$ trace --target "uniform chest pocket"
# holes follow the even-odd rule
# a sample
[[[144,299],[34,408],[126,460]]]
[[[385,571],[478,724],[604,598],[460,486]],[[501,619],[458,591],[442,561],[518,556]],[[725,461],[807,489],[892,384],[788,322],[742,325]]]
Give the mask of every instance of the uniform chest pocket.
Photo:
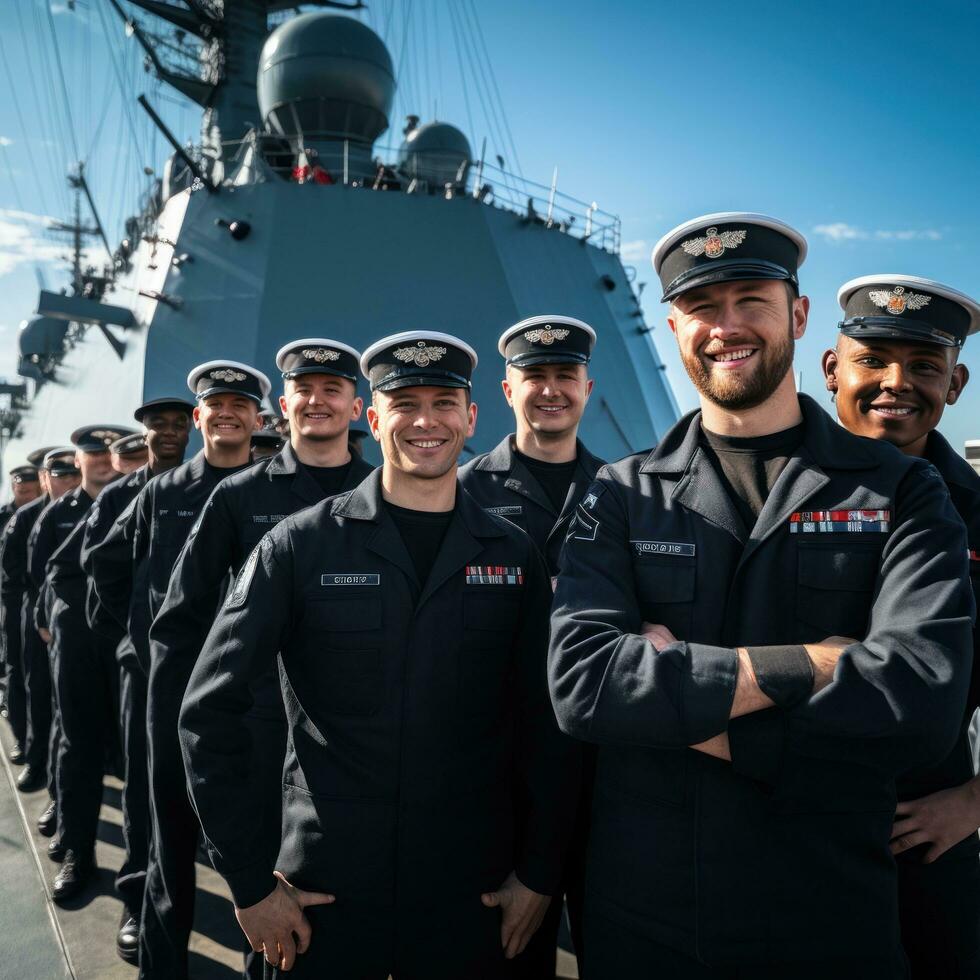
[[[480,585],[478,594],[463,594],[463,641],[460,645],[460,660],[459,671],[461,704],[478,713],[498,714],[502,709],[511,680],[515,634],[518,628],[520,611],[520,595],[513,595],[520,590],[513,587],[494,588]],[[543,666],[546,651],[541,650]]]
[[[316,687],[315,699],[317,708],[336,714],[365,716],[377,712],[383,702],[384,692],[380,630],[382,625],[382,606],[380,598],[351,596],[337,599],[313,601],[305,608],[298,650]]]
[[[860,545],[840,542],[800,545],[798,551],[797,584],[797,618],[804,627],[803,642],[819,640],[831,635],[840,635],[860,640],[865,637],[870,617],[873,593],[881,561],[881,549],[874,545]]]
[[[666,626],[678,640],[691,640],[696,588],[696,564],[692,561],[686,561],[676,558],[659,558],[644,556],[634,560],[634,573],[641,612],[644,621]]]

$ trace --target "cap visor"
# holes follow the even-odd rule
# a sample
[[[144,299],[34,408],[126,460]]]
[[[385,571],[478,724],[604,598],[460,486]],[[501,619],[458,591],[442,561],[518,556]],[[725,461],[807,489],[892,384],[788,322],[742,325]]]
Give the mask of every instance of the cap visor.
[[[356,384],[356,377],[349,373],[344,372],[338,369],[332,369],[324,365],[315,365],[317,366],[301,367],[283,373],[283,378],[288,379],[307,374],[325,374],[343,378],[351,381]]]
[[[661,302],[667,302],[680,295],[693,289],[728,281],[777,280],[796,282],[795,277],[786,270],[773,265],[769,268],[755,264],[734,264],[707,270],[673,285],[661,298]]]
[[[244,391],[227,387],[212,387],[201,393],[198,393],[196,397],[200,401],[217,394],[227,393],[247,397],[261,405],[262,401],[261,397],[249,392]]]
[[[463,382],[444,376],[422,375],[403,375],[392,379],[378,386],[373,390],[386,391],[409,387],[417,387],[468,388],[469,386]]]
[[[926,331],[910,331],[906,329],[898,329],[883,325],[855,326],[840,325],[840,334],[859,340],[873,339],[902,341],[908,343],[924,343],[942,347],[957,347],[961,346],[952,335],[947,339]]]
[[[539,353],[519,355],[512,359],[508,359],[507,364],[517,368],[549,364],[586,364],[590,360],[587,356],[575,353],[561,352],[551,353]]]

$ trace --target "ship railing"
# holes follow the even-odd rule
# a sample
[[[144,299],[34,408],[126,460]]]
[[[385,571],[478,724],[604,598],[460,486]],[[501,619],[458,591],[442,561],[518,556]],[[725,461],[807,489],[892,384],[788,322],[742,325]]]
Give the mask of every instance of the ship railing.
[[[265,169],[286,180],[317,184],[339,184],[368,190],[440,196],[449,200],[465,197],[518,214],[527,222],[554,229],[618,255],[621,244],[621,222],[619,217],[559,190],[557,168],[550,185],[534,182],[483,159],[461,161],[458,154],[428,151],[406,154],[396,147],[370,146],[358,141],[339,139],[329,134],[307,133],[297,136],[252,132],[241,140],[222,143],[222,176],[232,178],[251,150],[261,157]],[[205,169],[214,172],[215,161],[200,149],[197,154]],[[255,170],[250,179],[264,179]]]

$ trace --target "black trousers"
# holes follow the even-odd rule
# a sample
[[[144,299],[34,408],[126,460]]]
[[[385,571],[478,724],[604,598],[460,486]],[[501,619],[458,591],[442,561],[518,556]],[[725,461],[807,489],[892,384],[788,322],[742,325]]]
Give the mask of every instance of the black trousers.
[[[282,980],[386,980],[390,976],[395,980],[506,980],[511,977],[511,964],[504,958],[500,938],[500,911],[482,907],[478,894],[428,910],[417,905],[399,910],[344,906],[341,900],[330,906],[309,907],[305,911],[312,927],[312,940],[308,952],[298,957],[293,970],[288,973],[269,968],[266,975]]]
[[[21,654],[24,673],[26,708],[26,735],[24,750],[27,764],[39,770],[48,768],[52,723],[53,693],[48,648],[34,628],[32,619],[21,608]],[[53,787],[49,776],[49,790]]]
[[[57,698],[61,716],[61,731],[57,761],[58,792],[62,845],[82,856],[93,855],[97,834],[107,757],[117,737],[114,691],[117,668],[114,645],[93,635],[80,612],[59,603],[52,619],[52,630]]]
[[[134,657],[125,655],[132,647],[127,637],[121,643],[118,652],[119,656],[121,716],[124,754],[124,783],[122,793],[123,832],[125,844],[125,857],[115,880],[117,890],[128,913],[139,921],[142,913],[150,844],[150,830],[146,722],[146,677]]]
[[[588,951],[583,980],[626,980],[633,977],[655,980],[908,980],[908,965],[900,948],[888,957],[858,957],[843,959],[819,959],[820,936],[813,936],[813,949],[801,952],[809,957],[799,961],[732,967],[713,967],[634,932],[591,908],[586,897],[585,940]]]
[[[7,719],[12,731],[14,738],[23,750],[27,739],[27,698],[22,653],[22,645],[20,623],[20,599],[15,602],[4,601],[0,606],[0,620],[2,624],[6,685]]]
[[[933,864],[921,864],[921,847],[898,860],[899,904],[903,945],[909,958],[913,980],[977,980],[980,976],[980,858],[975,836],[948,850]]]

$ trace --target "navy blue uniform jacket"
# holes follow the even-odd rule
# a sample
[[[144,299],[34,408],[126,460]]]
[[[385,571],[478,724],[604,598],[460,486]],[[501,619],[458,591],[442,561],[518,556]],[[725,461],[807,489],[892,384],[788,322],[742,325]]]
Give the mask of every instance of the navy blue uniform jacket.
[[[260,804],[249,791],[250,742],[244,718],[251,704],[250,684],[281,656],[289,738],[284,772],[282,845],[276,866],[299,887],[333,892],[348,908],[417,910],[428,902],[478,901],[481,892],[498,887],[512,869],[533,890],[551,895],[559,883],[579,771],[572,743],[559,732],[548,698],[546,668],[549,582],[539,552],[523,531],[483,510],[459,488],[456,509],[427,583],[418,582],[411,558],[382,499],[380,469],[350,493],[328,499],[281,522],[249,557],[205,644],[186,692],[179,723],[188,785],[216,867],[226,879],[239,906],[252,905],[273,890],[272,865],[262,858]],[[515,817],[515,786],[526,803]]]
[[[600,745],[588,878],[590,898],[605,914],[666,945],[717,965],[892,954],[898,944],[895,864],[889,852],[897,773],[914,765],[933,763],[949,751],[962,720],[970,673],[974,603],[968,580],[965,530],[934,467],[889,445],[851,435],[803,395],[804,441],[780,476],[747,540],[741,540],[737,515],[699,443],[700,412],[682,418],[654,451],[604,467],[580,507],[566,543],[553,611],[550,671],[552,697],[564,731]],[[817,642],[834,634],[858,639],[841,655],[832,684],[790,710],[773,709],[730,721],[739,647]],[[727,730],[733,759],[730,764],[686,748]],[[666,625],[680,641],[659,652],[639,634],[642,621]],[[865,514],[821,515],[822,511],[861,511]]]

